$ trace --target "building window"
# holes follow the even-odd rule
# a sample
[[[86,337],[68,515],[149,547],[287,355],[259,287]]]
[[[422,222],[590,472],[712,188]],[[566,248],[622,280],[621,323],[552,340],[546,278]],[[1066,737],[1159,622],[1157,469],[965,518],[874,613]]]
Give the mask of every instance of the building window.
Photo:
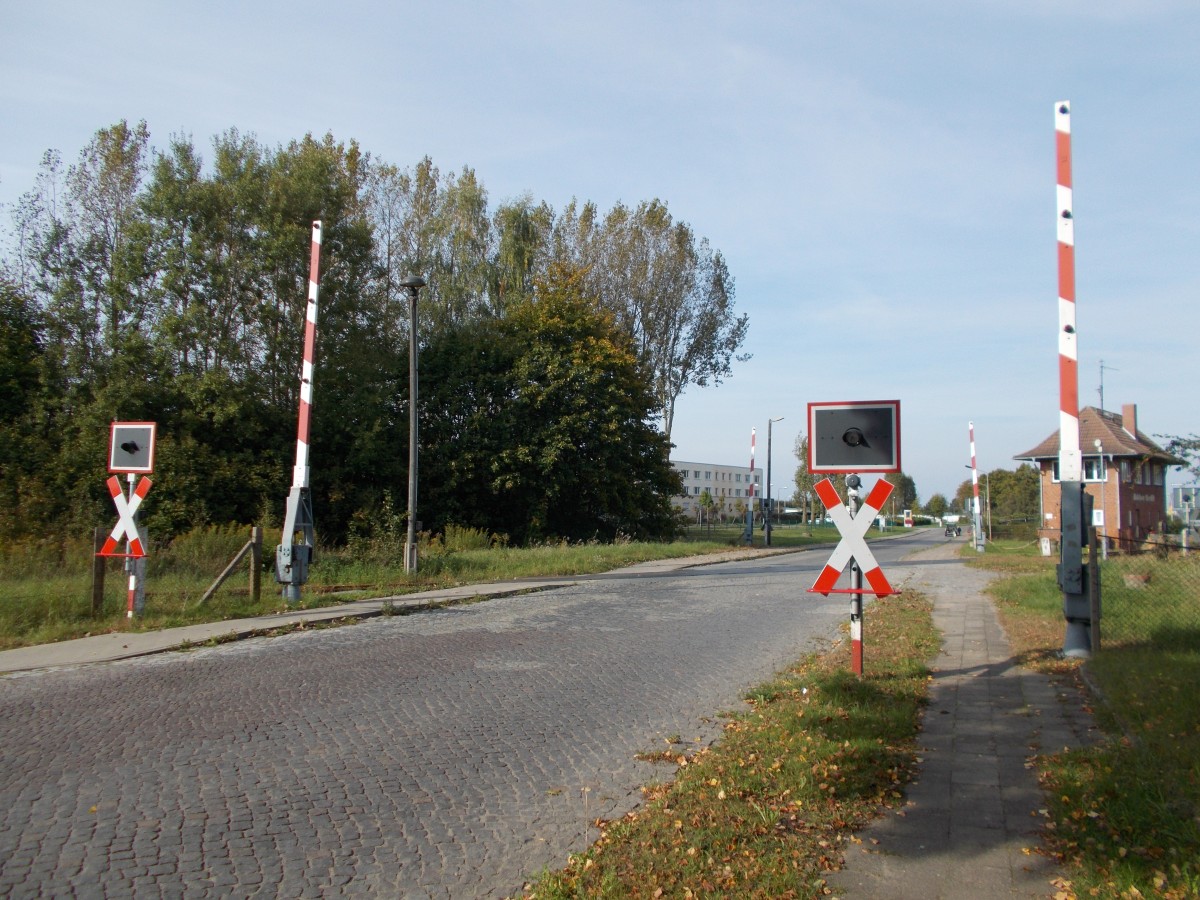
[[[700,494],[701,490],[699,486],[695,486],[692,490],[693,490],[693,495],[698,495]]]
[[[711,480],[712,476],[712,475],[711,471],[705,471],[704,476],[705,480]]]
[[[1082,476],[1082,482],[1107,482],[1107,470],[1100,456],[1085,456],[1082,460],[1083,465]],[[1051,466],[1052,482],[1057,483],[1061,481],[1059,463],[1059,459],[1053,459]],[[1122,466],[1126,465],[1122,461]]]

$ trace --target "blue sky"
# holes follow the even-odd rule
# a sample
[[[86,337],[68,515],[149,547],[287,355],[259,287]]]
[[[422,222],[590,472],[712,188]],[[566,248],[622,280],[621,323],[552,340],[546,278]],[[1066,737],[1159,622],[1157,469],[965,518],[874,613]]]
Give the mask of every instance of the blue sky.
[[[0,8],[0,200],[9,205],[31,186],[42,152],[54,147],[69,164],[97,130],[120,119],[147,120],[156,147],[180,132],[206,148],[214,135],[234,126],[271,145],[328,131],[402,167],[429,155],[444,172],[473,167],[495,205],[527,192],[559,209],[573,197],[609,207],[659,198],[725,255],[737,285],[737,309],[750,315],[746,361],[721,388],[690,389],[678,404],[674,438],[679,459],[746,465],[751,427],[759,428],[757,467],[765,468],[767,419],[774,418],[774,494],[790,495],[794,445],[809,401],[901,399],[904,465],[923,497],[952,492],[969,473],[968,421],[974,420],[980,470],[1015,467],[1012,458],[1058,428],[1054,103],[1072,101],[1081,404],[1096,406],[1103,359],[1105,409],[1136,402],[1142,429],[1152,434],[1200,433],[1200,5],[1193,0],[948,0],[797,2],[409,2],[47,1]]]

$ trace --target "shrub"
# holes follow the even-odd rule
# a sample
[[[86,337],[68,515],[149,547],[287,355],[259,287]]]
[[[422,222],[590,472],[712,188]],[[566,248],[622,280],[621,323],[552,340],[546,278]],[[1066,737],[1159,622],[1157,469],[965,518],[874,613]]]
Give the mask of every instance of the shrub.
[[[448,523],[442,536],[442,542],[447,553],[476,550],[485,550],[495,547],[503,547],[508,545],[508,536],[489,533],[482,529],[464,527]]]

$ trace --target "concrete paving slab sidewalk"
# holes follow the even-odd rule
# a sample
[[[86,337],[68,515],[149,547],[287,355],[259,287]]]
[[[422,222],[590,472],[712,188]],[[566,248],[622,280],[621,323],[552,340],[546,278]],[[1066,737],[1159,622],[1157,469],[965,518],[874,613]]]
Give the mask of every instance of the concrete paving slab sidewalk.
[[[919,590],[934,600],[934,623],[943,633],[943,647],[933,666],[934,678],[918,741],[922,749],[918,777],[908,788],[905,806],[887,814],[857,836],[862,840],[846,853],[845,868],[827,879],[835,897],[877,900],[986,900],[992,898],[1053,896],[1052,880],[1058,873],[1052,860],[1038,852],[1043,797],[1030,761],[1033,754],[1093,743],[1094,726],[1076,692],[1058,688],[1047,676],[1018,667],[989,596],[982,592],[993,575],[953,561],[962,543],[956,541],[917,555],[907,587]]]

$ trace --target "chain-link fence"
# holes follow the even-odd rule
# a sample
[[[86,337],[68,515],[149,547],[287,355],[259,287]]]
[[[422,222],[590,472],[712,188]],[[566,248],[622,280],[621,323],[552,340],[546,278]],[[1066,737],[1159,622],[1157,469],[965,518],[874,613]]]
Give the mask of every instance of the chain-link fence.
[[[1179,541],[1164,541],[1160,539],[1141,544],[1119,553],[1110,553],[1100,562],[1102,607],[1101,618],[1101,648],[1148,643],[1164,649],[1176,646],[1194,649],[1200,645],[1200,548],[1187,548]]]

